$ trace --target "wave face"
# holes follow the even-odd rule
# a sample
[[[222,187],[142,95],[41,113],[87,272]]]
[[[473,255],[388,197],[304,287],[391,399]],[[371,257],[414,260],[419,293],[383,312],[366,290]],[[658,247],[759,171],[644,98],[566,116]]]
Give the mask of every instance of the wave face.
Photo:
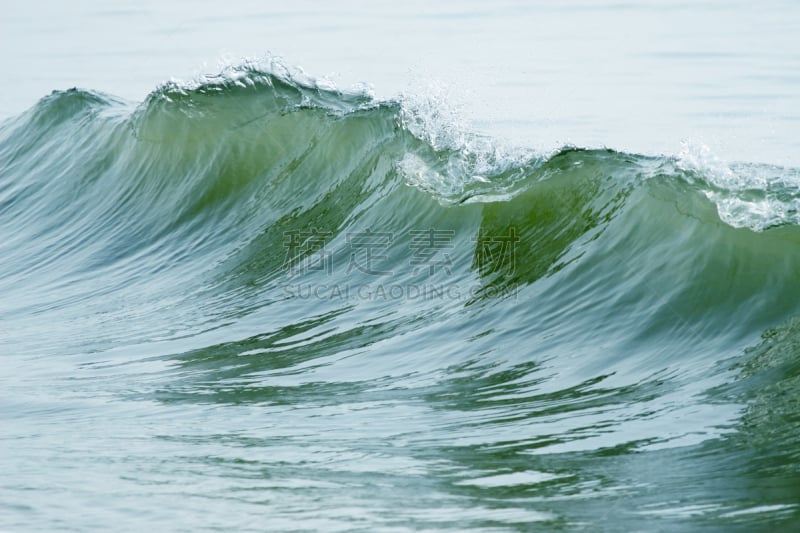
[[[0,455],[2,528],[42,527],[127,524],[132,531],[172,522],[190,528],[455,529],[596,529],[748,528],[799,520],[797,391],[800,299],[800,170],[762,165],[723,165],[699,149],[674,158],[568,147],[548,155],[511,147],[452,126],[433,102],[376,101],[365,94],[344,93],[288,73],[241,66],[193,85],[165,84],[138,106],[82,89],[54,93],[0,127],[0,308],[4,437]]]

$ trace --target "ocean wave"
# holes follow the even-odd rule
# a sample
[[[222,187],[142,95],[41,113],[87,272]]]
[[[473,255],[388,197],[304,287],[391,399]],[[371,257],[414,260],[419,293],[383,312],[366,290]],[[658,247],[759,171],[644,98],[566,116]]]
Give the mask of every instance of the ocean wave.
[[[795,412],[795,374],[800,256],[790,252],[799,243],[797,169],[717,161],[706,149],[688,147],[675,157],[573,147],[542,154],[472,132],[437,98],[377,100],[365,91],[344,91],[281,66],[247,63],[190,83],[168,82],[137,104],[83,89],[55,92],[0,126],[0,280],[3,346],[24,351],[28,365],[72,408],[76,389],[93,401],[78,422],[97,440],[96,409],[112,409],[136,431],[136,445],[156,443],[159,476],[167,463],[186,494],[195,490],[194,465],[216,473],[247,491],[267,471],[295,482],[297,464],[314,484],[312,512],[339,512],[343,490],[326,491],[330,471],[385,487],[385,475],[406,476],[409,499],[424,485],[468,510],[485,501],[482,491],[492,490],[501,514],[512,512],[511,526],[531,519],[591,521],[622,493],[630,530],[661,516],[695,513],[655,495],[649,479],[658,460],[659,488],[697,503],[723,523],[749,523],[752,508],[791,513],[794,434],[775,438],[774,430]],[[124,455],[118,464],[134,466],[119,478],[140,491],[142,457]],[[404,523],[427,528],[428,498],[411,506]],[[772,481],[754,472],[762,459],[790,494],[766,491]],[[161,418],[170,418],[169,432],[140,437],[143,419],[158,429]],[[194,457],[174,459],[168,441]],[[39,393],[14,382],[19,398]],[[528,512],[545,501],[548,515]],[[396,502],[396,486],[380,502]],[[216,488],[192,494],[219,497]],[[20,413],[39,408],[20,401]],[[481,514],[467,525],[486,526]]]

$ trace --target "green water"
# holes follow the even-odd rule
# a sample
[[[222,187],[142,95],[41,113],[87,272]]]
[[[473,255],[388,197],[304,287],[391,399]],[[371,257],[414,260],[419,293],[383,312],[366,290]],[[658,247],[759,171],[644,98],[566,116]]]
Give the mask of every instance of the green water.
[[[742,530],[785,529],[798,522],[798,380],[800,256],[798,169],[766,165],[706,166],[694,159],[566,147],[550,154],[505,147],[489,139],[443,125],[413,105],[324,89],[282,71],[273,74],[245,64],[198,85],[165,84],[139,105],[85,90],[56,91],[0,126],[0,352],[0,529],[64,531],[219,530]]]

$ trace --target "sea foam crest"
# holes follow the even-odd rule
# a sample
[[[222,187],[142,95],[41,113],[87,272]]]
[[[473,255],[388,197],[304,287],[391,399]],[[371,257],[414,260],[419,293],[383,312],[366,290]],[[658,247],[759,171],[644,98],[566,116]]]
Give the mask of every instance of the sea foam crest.
[[[193,91],[204,90],[220,90],[227,86],[250,87],[258,85],[272,86],[272,79],[279,79],[301,89],[307,89],[341,95],[347,99],[355,99],[360,103],[366,100],[372,100],[374,96],[374,89],[369,83],[360,83],[343,90],[330,78],[325,76],[315,77],[307,73],[302,67],[289,65],[281,56],[268,54],[258,57],[243,58],[238,60],[222,58],[212,73],[198,71],[190,79],[173,78],[162,84],[151,94],[166,97],[170,94],[187,94]]]
[[[527,175],[532,165],[536,165],[546,159],[545,155],[528,148],[517,146],[506,140],[483,135],[472,129],[458,100],[446,85],[432,82],[420,90],[401,94],[399,100],[401,105],[400,122],[404,129],[431,147],[436,155],[434,162],[415,153],[406,153],[397,167],[408,184],[432,193],[445,203],[464,202],[466,194],[470,200],[486,199],[486,195],[505,195],[515,182]],[[481,188],[485,194],[476,195],[468,191]]]
[[[800,224],[800,170],[772,165],[741,163],[727,163],[713,153],[709,147],[701,143],[684,142],[676,159],[678,167],[700,178],[699,183],[704,193],[716,206],[720,217],[725,223],[738,228],[748,228],[754,231],[761,231],[775,226]]]

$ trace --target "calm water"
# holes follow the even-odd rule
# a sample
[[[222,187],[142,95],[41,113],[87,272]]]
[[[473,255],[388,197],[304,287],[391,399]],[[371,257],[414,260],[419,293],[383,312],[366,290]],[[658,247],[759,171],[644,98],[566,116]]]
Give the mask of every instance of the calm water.
[[[0,19],[4,87],[0,98],[0,531],[525,530],[789,530],[800,522],[800,227],[800,7],[794,2],[493,3],[447,2],[375,7],[370,3],[148,2],[16,3]]]

